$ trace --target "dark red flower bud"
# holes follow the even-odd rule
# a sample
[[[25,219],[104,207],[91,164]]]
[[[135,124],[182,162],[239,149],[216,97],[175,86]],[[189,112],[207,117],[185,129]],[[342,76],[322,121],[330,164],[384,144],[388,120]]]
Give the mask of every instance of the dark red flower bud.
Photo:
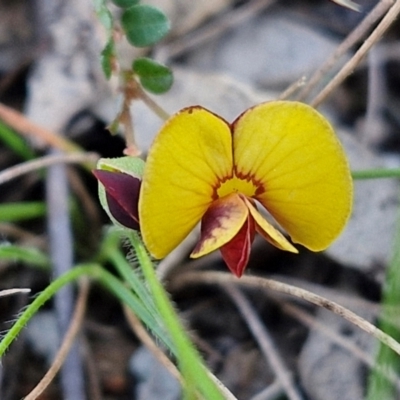
[[[92,172],[100,182],[104,186],[108,208],[110,213],[119,223],[128,228],[140,231],[138,211],[138,203],[141,183],[140,179],[128,174],[121,172],[117,172],[99,169],[97,169]]]

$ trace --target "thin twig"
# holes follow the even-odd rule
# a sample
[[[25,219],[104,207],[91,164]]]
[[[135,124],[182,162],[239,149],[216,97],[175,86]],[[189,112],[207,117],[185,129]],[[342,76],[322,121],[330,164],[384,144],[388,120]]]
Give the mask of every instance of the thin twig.
[[[283,392],[281,382],[280,384],[279,380],[275,380],[273,383],[251,398],[251,400],[274,400],[278,398],[282,393]]]
[[[100,157],[95,153],[83,152],[75,152],[70,154],[53,154],[44,156],[34,160],[24,162],[12,167],[6,169],[0,172],[0,185],[11,180],[21,176],[27,173],[53,165],[64,163],[85,163],[89,162],[93,164],[93,168],[96,162]]]
[[[379,369],[379,366],[375,366],[375,359],[365,352],[353,342],[340,335],[331,328],[321,323],[314,317],[299,307],[286,302],[276,301],[286,313],[304,324],[311,329],[317,330],[327,337],[331,342],[336,344],[346,350],[369,367]],[[400,379],[391,371],[384,370],[386,371],[382,371],[389,380],[396,385],[399,391],[400,389]]]
[[[186,260],[193,249],[198,239],[198,233],[197,228],[192,232],[183,240],[179,246],[175,249],[165,258],[160,261],[157,267],[157,271],[156,271],[158,278],[162,281],[164,281],[172,271],[175,268],[180,265]]]
[[[396,0],[395,4],[391,7],[379,24],[354,55],[325,87],[312,101],[310,104],[314,107],[318,107],[331,93],[334,90],[343,82],[345,78],[349,76],[374,44],[381,39],[382,36],[395,20],[400,12],[400,0]]]
[[[87,380],[87,390],[88,396],[90,400],[103,400],[103,396],[101,390],[102,385],[101,380],[99,376],[98,369],[97,360],[94,360],[92,350],[89,344],[86,336],[82,336],[82,343],[83,355],[85,363],[85,369]]]
[[[13,288],[11,289],[0,290],[0,297],[11,296],[9,295],[20,294],[24,294],[32,292],[30,288]]]
[[[366,320],[355,313],[334,302],[316,294],[297,287],[273,280],[260,277],[248,276],[243,276],[240,280],[240,284],[252,287],[260,287],[273,290],[282,293],[294,296],[323,308],[327,309],[342,317],[354,325],[358,327],[374,337],[400,355],[400,343]],[[238,282],[238,279],[226,273],[214,272],[190,272],[179,275],[174,283],[177,286],[183,285],[204,283],[211,284],[225,284],[229,282]]]
[[[363,20],[346,38],[337,48],[334,52],[318,70],[311,76],[308,82],[300,92],[297,98],[300,101],[305,99],[311,91],[323,77],[349,49],[362,39],[373,26],[384,14],[394,2],[394,0],[381,0],[370,12]]]
[[[91,196],[88,186],[83,182],[82,178],[75,169],[69,168],[67,172],[71,189],[75,194],[80,201],[81,207],[87,221],[90,221],[91,227],[93,232],[100,228],[101,224],[101,218],[99,212],[98,204],[98,200],[97,200]]]
[[[317,294],[324,297],[329,297],[330,300],[344,304],[348,308],[361,309],[371,313],[375,317],[379,316],[381,308],[378,303],[356,296],[350,293],[345,293],[336,289],[327,287],[314,282],[305,281],[305,280],[293,277],[286,276],[278,274],[273,274],[269,278],[294,286],[299,287]]]
[[[258,343],[264,356],[268,361],[280,382],[284,391],[290,400],[301,400],[302,396],[301,395],[293,383],[291,375],[282,358],[279,354],[266,326],[261,321],[249,302],[239,289],[233,283],[227,283],[222,286],[232,299],[244,319],[247,321],[249,329]]]
[[[128,306],[124,305],[124,313],[129,325],[133,331],[140,340],[147,348],[166,369],[181,383],[183,382],[182,377],[180,373],[176,367],[172,362],[163,352],[150,336],[146,330],[141,322],[131,310]]]
[[[363,135],[361,139],[366,146],[372,148],[377,146],[383,139],[385,135],[385,124],[383,116],[383,112],[387,97],[385,81],[384,62],[383,48],[378,44],[371,49],[371,50],[368,54],[368,82],[367,86],[368,90],[367,99],[367,105],[363,127]]]
[[[67,152],[71,152],[82,151],[82,149],[74,143],[55,133],[31,121],[21,113],[5,105],[0,103],[0,119],[5,123],[20,133],[26,136],[30,136],[42,141],[48,146]]]
[[[81,326],[85,312],[88,294],[89,292],[89,281],[86,279],[82,279],[80,286],[80,290],[75,309],[71,322],[63,341],[50,368],[38,384],[25,398],[25,400],[34,400],[38,398],[49,385],[61,367],[67,356],[70,349]]]
[[[360,12],[362,8],[361,7],[359,4],[350,0],[332,0],[332,1],[341,6],[346,7],[354,11]]]
[[[293,83],[286,89],[281,93],[277,99],[278,100],[284,100],[290,97],[298,90],[305,85],[306,79],[304,76],[302,77]]]
[[[136,90],[137,90],[139,97],[158,117],[164,121],[168,120],[170,118],[170,114],[167,112],[157,103],[144,91],[140,85],[138,85]]]
[[[163,46],[168,59],[175,57],[186,51],[198,47],[206,42],[216,38],[231,28],[240,24],[257,15],[262,11],[274,4],[277,0],[254,0],[243,3],[244,5],[228,13],[225,13],[219,18],[204,27],[193,32],[184,39],[180,38],[176,42],[169,45]],[[161,61],[165,62],[168,60],[163,60]]]

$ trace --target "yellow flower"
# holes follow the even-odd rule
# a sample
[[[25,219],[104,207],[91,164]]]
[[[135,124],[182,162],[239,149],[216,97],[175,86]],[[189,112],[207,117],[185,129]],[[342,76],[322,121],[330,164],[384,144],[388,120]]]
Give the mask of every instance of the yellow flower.
[[[191,255],[195,258],[219,249],[230,270],[237,276],[241,276],[248,262],[251,244],[256,231],[269,242],[280,249],[297,253],[296,249],[275,226],[282,228],[290,237],[292,242],[300,244],[314,251],[319,251],[328,247],[342,231],[350,215],[352,202],[352,182],[345,154],[330,125],[325,118],[312,108],[302,103],[285,101],[271,101],[248,109],[231,124],[200,106],[186,108],[171,117],[161,129],[149,152],[144,172],[139,202],[139,213],[143,239],[151,254],[157,258],[163,258],[177,246],[201,220],[201,233],[199,241]],[[261,204],[272,218],[265,219],[256,208]]]

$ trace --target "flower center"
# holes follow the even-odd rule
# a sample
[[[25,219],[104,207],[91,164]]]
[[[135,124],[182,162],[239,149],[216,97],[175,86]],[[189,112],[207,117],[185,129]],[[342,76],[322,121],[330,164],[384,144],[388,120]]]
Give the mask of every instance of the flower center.
[[[233,177],[221,183],[216,189],[216,197],[221,198],[227,195],[234,193],[240,193],[248,197],[254,197],[257,191],[258,186],[254,184],[252,180],[246,179],[241,179],[234,175]]]

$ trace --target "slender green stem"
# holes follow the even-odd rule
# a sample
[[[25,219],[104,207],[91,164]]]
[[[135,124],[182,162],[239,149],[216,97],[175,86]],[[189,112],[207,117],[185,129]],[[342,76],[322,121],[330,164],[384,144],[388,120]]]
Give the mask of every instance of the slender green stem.
[[[87,265],[85,266],[77,267],[69,271],[54,281],[42,292],[35,299],[18,318],[17,320],[0,342],[0,357],[1,357],[18,335],[27,323],[44,303],[48,301],[55,293],[68,283],[75,281],[80,277],[86,275],[95,275],[99,268],[97,265]]]
[[[166,347],[172,352],[174,352],[175,347],[166,333],[160,325],[157,319],[157,315],[154,315],[145,308],[141,300],[118,279],[106,270],[102,269],[98,274],[98,278],[101,284],[111,292],[121,301],[129,307],[145,324]]]
[[[113,248],[108,252],[109,260],[114,266],[122,277],[142,301],[143,306],[152,314],[156,316],[158,315],[158,311],[154,303],[154,299],[149,292],[142,278],[138,276],[139,271],[135,271],[133,266],[127,261],[125,257],[118,248]]]
[[[400,178],[400,168],[392,169],[379,168],[377,169],[371,169],[356,171],[352,171],[352,176],[354,180],[374,179],[387,178]]]
[[[144,274],[154,298],[155,303],[167,327],[176,346],[178,358],[182,373],[185,379],[185,391],[186,398],[196,398],[196,385],[205,398],[210,399],[224,399],[220,389],[215,382],[213,382],[204,365],[199,354],[192,344],[181,323],[170,301],[166,292],[156,275],[153,264],[137,232],[132,231],[128,231],[128,236],[136,253]]]
[[[127,305],[156,335],[170,351],[174,351],[174,345],[155,319],[153,315],[144,307],[142,303],[133,292],[126,287],[119,279],[104,269],[99,264],[93,263],[74,267],[74,268],[58,278],[39,294],[34,300],[18,318],[14,324],[0,342],[0,358],[24,327],[40,308],[64,286],[79,279],[80,277],[85,276],[98,280],[100,284],[110,291],[117,298]]]

